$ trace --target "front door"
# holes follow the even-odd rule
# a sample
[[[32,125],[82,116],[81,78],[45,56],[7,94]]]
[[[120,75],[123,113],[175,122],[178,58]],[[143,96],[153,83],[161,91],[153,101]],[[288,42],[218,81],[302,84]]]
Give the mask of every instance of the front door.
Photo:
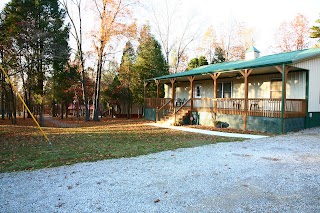
[[[194,98],[201,98],[202,89],[202,85],[200,84],[195,84],[194,91]]]
[[[201,99],[202,95],[202,85],[200,84],[195,84],[194,89],[194,95],[193,95],[195,99]],[[201,100],[194,100],[193,104],[195,108],[196,107],[201,107]]]

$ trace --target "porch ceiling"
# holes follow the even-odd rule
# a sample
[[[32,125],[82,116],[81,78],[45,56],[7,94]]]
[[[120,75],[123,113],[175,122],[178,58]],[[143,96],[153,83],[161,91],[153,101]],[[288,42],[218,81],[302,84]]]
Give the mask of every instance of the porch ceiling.
[[[162,83],[170,82],[170,79],[176,78],[180,81],[188,81],[187,77],[191,76],[195,76],[195,79],[199,80],[206,79],[211,79],[209,73],[215,73],[220,72],[221,74],[219,78],[230,78],[235,77],[239,70],[249,69],[253,69],[252,75],[266,74],[275,73],[279,73],[275,67],[275,66],[286,65],[291,65],[294,63],[312,58],[319,57],[320,55],[320,48],[309,49],[296,51],[265,56],[261,57],[251,60],[247,60],[227,62],[209,65],[200,67],[187,71],[153,78],[145,81],[151,82],[157,80],[161,80]],[[301,70],[303,69],[298,68],[294,68],[290,71]]]

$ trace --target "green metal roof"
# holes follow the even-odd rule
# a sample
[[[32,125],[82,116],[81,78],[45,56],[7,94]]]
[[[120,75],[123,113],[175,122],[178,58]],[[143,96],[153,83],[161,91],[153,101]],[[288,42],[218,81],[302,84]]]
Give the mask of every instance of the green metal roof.
[[[283,64],[288,65],[299,61],[304,60],[315,57],[320,56],[320,48],[311,48],[313,49],[308,49],[282,53],[270,55],[259,57],[255,59],[249,60],[243,60],[214,64],[203,66],[187,71],[153,78],[146,81],[157,80],[171,79],[173,78],[193,76],[218,72],[226,72],[236,70],[250,69],[262,67],[274,66]]]

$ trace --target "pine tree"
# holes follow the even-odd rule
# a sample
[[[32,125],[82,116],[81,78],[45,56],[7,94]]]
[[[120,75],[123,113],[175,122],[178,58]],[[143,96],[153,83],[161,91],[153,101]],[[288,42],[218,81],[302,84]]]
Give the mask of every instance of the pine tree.
[[[134,64],[136,60],[136,57],[134,49],[130,41],[128,41],[123,51],[123,55],[122,57],[120,66],[118,70],[119,74],[119,79],[121,83],[122,90],[126,90],[127,92],[122,97],[122,101],[125,105],[127,110],[127,118],[130,118],[132,109],[133,99],[132,90],[134,89],[134,85],[136,82],[135,77],[136,79],[137,74],[135,71]]]
[[[310,30],[311,30],[310,35],[311,38],[318,38],[318,42],[319,44],[317,45],[320,45],[320,26],[312,26]],[[318,19],[317,18],[316,23],[320,24],[320,19]]]
[[[156,76],[160,76],[168,74],[168,67],[166,63],[165,59],[161,50],[161,46],[159,43],[150,32],[150,26],[144,25],[142,28],[140,33],[139,44],[137,51],[137,60],[135,66],[136,71],[137,75],[136,81],[133,87],[134,102],[143,105],[144,86],[143,84],[145,79],[149,79]],[[154,85],[149,87],[150,90],[148,94],[151,98],[156,96],[156,90]],[[162,96],[163,94],[163,88],[162,90]]]
[[[212,64],[221,63],[226,61],[225,54],[224,50],[220,47],[219,46],[215,48],[215,51],[212,62],[210,63]]]

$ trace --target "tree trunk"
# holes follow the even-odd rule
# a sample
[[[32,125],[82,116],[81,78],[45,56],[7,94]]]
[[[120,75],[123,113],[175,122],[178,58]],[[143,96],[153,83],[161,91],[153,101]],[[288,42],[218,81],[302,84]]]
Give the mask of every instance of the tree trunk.
[[[65,102],[66,116],[64,117],[68,118],[68,104],[69,103]]]
[[[44,104],[42,104],[44,103],[40,104],[39,109],[39,122],[41,127],[45,126],[44,121]]]
[[[61,102],[61,108],[60,106],[61,114],[60,116],[62,116],[59,118],[63,119],[64,117],[64,109],[63,102]]]
[[[93,120],[95,121],[99,121],[99,115],[100,109],[99,111],[100,99],[100,86],[102,70],[102,51],[101,53],[100,51],[98,62],[96,78],[95,88],[94,99],[94,105]],[[100,50],[101,51],[101,47]]]
[[[16,118],[16,100],[12,87],[11,88],[11,92],[12,108],[12,124],[16,124],[17,123]]]
[[[29,109],[32,110],[32,105],[31,100],[30,96],[31,98],[31,89],[29,86],[28,91],[28,93],[26,97],[26,104]],[[31,118],[31,116],[28,110],[27,112],[27,118]]]
[[[4,79],[5,77],[3,73],[1,71],[2,75],[1,82],[2,86],[1,84],[2,88],[1,101],[1,116],[3,121],[5,118],[5,79]]]

